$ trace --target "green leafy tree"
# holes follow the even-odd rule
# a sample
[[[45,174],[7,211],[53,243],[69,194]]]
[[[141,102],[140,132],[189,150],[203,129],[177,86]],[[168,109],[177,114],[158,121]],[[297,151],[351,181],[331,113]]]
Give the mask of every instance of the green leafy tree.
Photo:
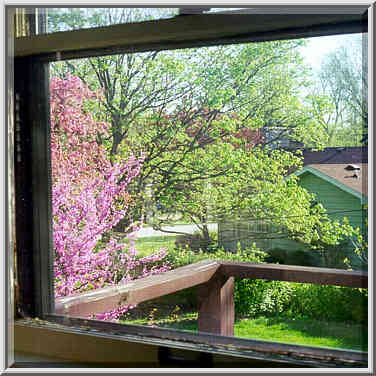
[[[47,10],[48,32],[56,32],[70,30],[75,30],[84,28],[105,26],[126,23],[130,23],[140,21],[144,21],[162,18],[168,18],[177,14],[177,8],[133,8],[119,7],[117,8],[48,8]]]
[[[210,179],[200,180],[184,179],[184,174],[178,174],[181,179],[179,189],[171,189],[160,199],[167,213],[178,212],[188,223],[195,223],[201,232],[203,244],[209,245],[211,241],[208,223],[212,221],[254,221],[261,220],[277,228],[282,233],[288,232],[289,237],[306,244],[314,244],[319,240],[324,244],[338,244],[338,240],[346,233],[344,227],[329,220],[323,207],[319,206],[312,207],[315,198],[299,185],[294,176],[287,177],[288,172],[301,166],[300,158],[289,152],[266,149],[260,146],[254,147],[251,151],[244,148],[237,148],[230,144],[223,143],[204,150],[199,150],[200,157],[193,159],[197,169],[201,169],[201,176],[209,168],[213,168],[218,163],[218,169],[222,168],[223,173]],[[154,226],[159,229],[163,228],[163,224],[169,222],[168,217],[156,216],[154,220]]]
[[[158,202],[170,213],[178,213],[199,226],[204,238],[208,238],[207,222],[211,218],[217,219],[224,215],[235,216],[248,209],[256,219],[266,215],[278,221],[287,210],[295,218],[310,217],[310,197],[291,180],[288,184],[284,178],[288,171],[299,164],[299,160],[286,151],[270,151],[265,143],[261,148],[261,130],[276,127],[283,129],[293,138],[308,145],[316,145],[322,142],[320,129],[311,118],[306,106],[298,99],[302,88],[309,84],[298,49],[305,41],[292,40],[169,51],[118,55],[55,63],[52,69],[56,75],[63,76],[68,72],[79,77],[93,90],[103,89],[104,98],[101,110],[92,114],[110,123],[109,136],[98,139],[107,149],[113,163],[133,153],[137,156],[143,152],[144,162],[136,182],[128,186],[133,199],[133,209],[129,211],[131,218],[124,218],[124,223],[144,218]],[[70,24],[77,22],[76,27],[86,27],[85,21],[93,25],[113,23],[140,20],[139,10],[132,13],[129,9],[125,13],[117,12],[92,11],[91,16],[79,23],[79,10],[71,20],[67,14],[52,14],[51,25]],[[286,224],[296,236],[309,238],[313,226],[299,226],[303,220],[291,220]],[[161,229],[163,221],[157,218],[153,226]]]
[[[368,70],[366,53],[367,49],[366,34],[353,36],[347,40],[346,44],[340,45],[337,49],[325,56],[316,78],[316,83],[307,99],[311,108],[311,112],[314,119],[321,125],[323,130],[327,135],[327,142],[326,146],[358,146],[367,143],[367,132],[368,114],[367,91],[368,87],[367,78],[367,72]]]
[[[345,258],[344,263],[351,269],[367,269],[368,267],[368,213],[368,205],[365,205],[363,209],[364,224],[362,229],[358,227],[354,229],[352,229],[350,239],[353,249],[353,255],[350,255],[350,258]]]

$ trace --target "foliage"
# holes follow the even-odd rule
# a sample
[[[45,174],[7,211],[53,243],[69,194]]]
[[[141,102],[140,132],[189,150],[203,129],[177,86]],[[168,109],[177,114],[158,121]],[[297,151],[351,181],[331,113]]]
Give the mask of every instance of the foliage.
[[[367,321],[367,291],[363,289],[355,289],[332,286],[325,286],[310,284],[274,281],[250,280],[244,279],[239,282],[237,289],[238,296],[236,310],[237,314],[250,315],[258,315],[263,314],[274,315],[278,314],[293,318],[311,318],[330,321],[345,322],[343,321],[363,323]]]
[[[344,321],[362,323],[367,323],[367,309],[368,289],[362,289],[333,286],[325,286],[319,285],[290,283],[293,287],[293,292],[286,310],[286,314],[291,317],[303,317],[318,318],[330,321]]]
[[[353,269],[357,269],[359,268],[364,269],[368,269],[368,218],[367,220],[368,212],[368,205],[365,205],[363,214],[364,218],[364,227],[362,231],[360,228],[353,229],[350,239],[352,245],[353,253],[350,257],[345,259],[344,262],[348,268]]]
[[[141,268],[143,276],[165,270],[164,258],[174,266],[189,259],[208,258],[205,252],[173,251],[166,256],[163,252],[137,260],[132,239],[129,250],[111,235],[111,229],[120,224],[134,232],[145,217],[152,220],[154,228],[161,229],[165,219],[156,211],[156,204],[163,206],[165,212],[172,214],[179,213],[183,220],[196,224],[204,239],[211,241],[207,225],[209,220],[248,215],[250,219],[267,218],[278,226],[287,228],[291,237],[322,251],[328,245],[335,246],[353,230],[330,220],[321,205],[312,206],[313,196],[298,185],[295,178],[285,179],[290,172],[301,166],[300,156],[283,150],[274,150],[266,145],[263,135],[268,129],[282,128],[296,140],[310,146],[322,146],[326,140],[322,131],[325,124],[322,116],[332,111],[329,97],[312,97],[312,106],[300,101],[299,92],[309,83],[298,50],[304,41],[291,40],[173,51],[157,51],[135,54],[126,54],[54,63],[51,70],[61,78],[55,80],[51,99],[54,227],[56,254],[56,286],[59,296],[137,277]],[[237,282],[237,296],[241,309],[267,313],[282,312],[292,292],[284,284],[263,282],[256,290],[253,303],[243,299],[243,292],[259,281]],[[111,12],[94,11],[86,20],[92,25],[139,20],[139,15],[118,11],[111,22]],[[85,27],[78,10],[71,15],[54,13],[51,22],[55,26]],[[254,253],[238,251],[235,255],[213,249],[209,258],[259,260]],[[158,262],[154,267],[148,266],[153,260]],[[72,79],[69,72],[80,77]]]
[[[128,190],[133,199],[126,218],[120,223],[125,225],[135,219],[146,217],[156,229],[161,230],[167,219],[156,209],[157,205],[164,207],[164,213],[178,214],[189,223],[194,223],[209,243],[208,222],[211,218],[216,220],[225,215],[238,215],[242,210],[252,208],[253,217],[267,216],[278,219],[286,208],[296,219],[285,222],[294,234],[311,228],[305,221],[310,199],[293,182],[287,183],[282,179],[290,170],[299,167],[300,159],[290,153],[268,149],[262,134],[276,127],[287,131],[293,139],[315,146],[321,143],[319,129],[299,99],[300,89],[309,83],[298,49],[305,41],[292,40],[183,50],[120,55],[57,63],[51,68],[61,77],[69,71],[81,77],[92,88],[104,90],[103,111],[94,112],[98,118],[107,120],[110,124],[109,136],[99,138],[114,161],[128,156],[130,152],[144,153],[144,162],[137,179],[130,183]],[[111,12],[97,12],[92,22],[94,26],[102,19],[105,23]],[[132,20],[137,20],[140,15],[128,13]],[[59,15],[54,13],[55,25],[58,21]],[[65,16],[62,22],[70,22]]]
[[[176,14],[176,9],[172,8],[65,8],[48,8],[48,28],[49,32],[55,32],[93,27],[98,27],[125,23],[129,23],[137,21],[143,21],[161,18],[171,17]]]
[[[355,237],[356,238],[351,238],[351,241],[354,247],[354,251],[360,262],[362,263],[363,267],[368,265],[368,237],[367,233],[365,234],[361,234],[359,228],[357,228],[354,233]]]
[[[310,218],[312,225],[309,232],[310,238],[306,243],[303,238],[296,238],[296,239],[304,242],[308,245],[311,250],[316,252],[321,255],[323,262],[323,266],[328,267],[344,268],[344,262],[343,249],[345,249],[348,242],[354,231],[347,218],[344,218],[342,222],[330,219],[325,208],[319,202],[310,208],[312,214]]]
[[[189,249],[193,251],[204,251],[208,253],[212,252],[216,252],[218,249],[218,238],[217,231],[208,231],[207,237],[203,238],[201,231],[196,231],[192,234],[180,235],[175,237],[175,246],[178,248],[182,248]]]
[[[121,163],[110,164],[104,149],[96,140],[97,134],[105,134],[108,130],[107,123],[95,121],[91,114],[86,111],[86,106],[95,104],[100,97],[100,93],[90,91],[79,78],[70,76],[65,80],[51,78],[51,140],[53,229],[55,257],[54,267],[55,283],[55,296],[59,297],[114,284],[134,278],[136,268],[142,268],[141,277],[165,271],[169,268],[164,264],[157,267],[151,263],[163,260],[166,251],[162,250],[150,256],[137,260],[134,245],[134,237],[138,226],[133,226],[133,233],[129,235],[130,245],[128,250],[111,235],[110,231],[125,214],[130,200],[126,187],[139,173],[143,158],[136,159],[132,155]],[[125,307],[103,315],[104,319],[118,317],[118,311],[124,312]]]
[[[294,250],[290,250],[278,248],[274,248],[267,251],[268,255],[265,260],[269,263],[273,263],[293,265],[308,266],[320,266],[320,259],[318,254],[311,251],[307,249]]]
[[[188,248],[175,248],[169,249],[165,259],[173,269],[189,264],[197,262],[202,260],[209,259],[218,260],[235,261],[239,261],[255,263],[260,263],[266,254],[255,247],[249,249],[243,250],[239,250],[235,252],[226,251],[222,249],[218,249],[214,252],[206,252],[202,250],[196,251],[192,250]]]
[[[321,67],[316,78],[316,83],[312,87],[311,94],[307,98],[312,116],[321,126],[323,133],[327,135],[327,141],[326,146],[359,146],[367,143],[368,108],[367,95],[367,72],[368,68],[367,58],[364,54],[367,50],[366,45],[367,39],[366,34],[348,37],[347,41],[324,57]]]
[[[273,315],[282,313],[287,305],[288,305],[291,294],[291,287],[285,283],[277,281],[268,281],[258,280],[240,279],[236,281],[235,296],[235,305],[236,313],[242,315],[249,315],[253,316],[263,314],[268,314]]]
[[[351,226],[347,217],[343,218],[342,222],[335,220],[330,220],[326,211],[321,204],[316,204],[313,210],[317,210],[321,212],[321,217],[319,221],[312,226],[312,237],[307,247],[321,256],[321,266],[327,267],[344,269],[349,263],[348,255],[353,262],[354,260],[353,256],[347,254],[351,243],[356,247],[355,242],[358,241],[362,241],[363,237],[360,233],[360,229],[355,229]],[[362,251],[357,250],[354,254],[365,254],[368,250],[363,246],[358,243]],[[357,269],[359,266],[359,261],[357,264]]]

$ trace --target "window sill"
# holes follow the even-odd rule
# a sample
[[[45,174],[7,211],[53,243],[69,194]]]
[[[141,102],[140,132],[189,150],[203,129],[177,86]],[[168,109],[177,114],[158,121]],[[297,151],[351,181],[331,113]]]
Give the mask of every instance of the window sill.
[[[89,333],[83,329],[68,327],[51,323],[27,319],[14,321],[14,348],[15,352],[26,353],[29,357],[48,358],[52,358],[60,364],[65,364],[71,367],[78,365],[87,365],[89,366],[106,364],[106,368],[112,364],[122,367],[140,367],[141,365],[146,368],[158,366],[158,347],[154,346],[121,338],[117,338],[113,335],[99,332],[93,333]],[[40,361],[35,367],[43,367],[48,363],[45,361]],[[22,362],[16,362],[17,366],[22,366]]]
[[[259,351],[233,346],[203,344],[187,340],[175,340],[146,336],[109,332],[91,328],[76,326],[70,326],[34,319],[21,319],[14,322],[14,351],[36,357],[61,359],[56,367],[75,367],[138,368],[181,367],[183,362],[185,367],[200,368],[309,368],[342,368],[367,368],[367,353],[362,354],[361,361],[346,361],[342,362],[334,361],[330,357],[318,359],[317,357],[295,352],[288,353],[280,351]],[[161,349],[168,349],[172,352],[180,352],[180,360],[173,357],[161,360]],[[27,367],[52,367],[57,363],[44,361]],[[210,364],[200,363],[198,361],[200,354],[210,354]],[[15,367],[22,367],[22,362],[16,362]]]

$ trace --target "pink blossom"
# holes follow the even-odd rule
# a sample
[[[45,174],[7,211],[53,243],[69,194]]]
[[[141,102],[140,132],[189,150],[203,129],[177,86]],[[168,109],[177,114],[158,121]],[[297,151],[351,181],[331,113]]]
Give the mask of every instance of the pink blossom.
[[[126,214],[130,198],[127,187],[138,175],[142,167],[143,157],[137,159],[132,154],[127,160],[120,163],[111,164],[104,147],[96,141],[99,134],[108,135],[109,125],[95,120],[93,116],[85,110],[85,105],[90,101],[94,103],[101,99],[101,93],[92,91],[77,77],[67,75],[66,79],[52,78],[50,86],[51,90],[51,145],[53,237],[55,254],[54,268],[55,282],[55,296],[60,297],[106,286],[167,271],[169,267],[163,261],[166,251],[161,250],[152,255],[138,260],[135,248],[135,238],[140,225],[133,225],[133,231],[128,237],[129,247],[114,238],[111,231],[114,227]],[[126,306],[95,316],[96,319],[117,320],[133,306]],[[141,275],[137,274],[136,270],[143,270]]]

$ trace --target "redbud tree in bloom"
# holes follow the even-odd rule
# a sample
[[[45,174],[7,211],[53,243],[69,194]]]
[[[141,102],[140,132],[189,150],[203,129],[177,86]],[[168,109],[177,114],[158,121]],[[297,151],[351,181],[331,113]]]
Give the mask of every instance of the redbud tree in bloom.
[[[109,125],[104,122],[98,121],[89,113],[87,103],[94,104],[101,100],[101,93],[91,91],[78,77],[68,76],[64,79],[52,78],[50,84],[52,185],[53,239],[55,255],[54,267],[55,287],[55,296],[60,297],[95,289],[162,272],[168,270],[168,266],[163,261],[166,251],[162,249],[150,256],[139,259],[136,257],[135,238],[139,226],[133,226],[133,233],[128,235],[129,246],[119,242],[112,234],[111,230],[125,214],[131,198],[127,192],[127,185],[136,178],[142,166],[142,157],[137,159],[132,155],[125,161],[119,163],[111,164],[105,149],[97,140],[99,135],[106,136]],[[95,316],[100,319],[116,319],[130,307],[123,307],[116,310]]]

